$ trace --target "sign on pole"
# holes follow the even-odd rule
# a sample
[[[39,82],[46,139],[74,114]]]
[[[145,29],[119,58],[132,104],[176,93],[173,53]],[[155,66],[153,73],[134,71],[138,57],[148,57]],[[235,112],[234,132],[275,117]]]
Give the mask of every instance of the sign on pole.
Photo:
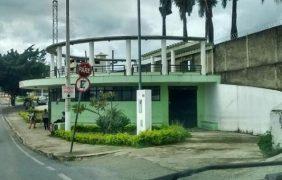
[[[64,99],[71,98],[75,98],[75,87],[76,86],[72,85],[68,87],[66,86],[62,86],[62,98]]]
[[[80,92],[82,93],[87,91],[90,87],[90,82],[88,78],[84,77],[80,77],[76,82],[76,89]]]
[[[92,69],[91,65],[88,63],[82,63],[78,66],[78,70],[77,72],[80,76],[81,77],[87,77],[91,75]]]

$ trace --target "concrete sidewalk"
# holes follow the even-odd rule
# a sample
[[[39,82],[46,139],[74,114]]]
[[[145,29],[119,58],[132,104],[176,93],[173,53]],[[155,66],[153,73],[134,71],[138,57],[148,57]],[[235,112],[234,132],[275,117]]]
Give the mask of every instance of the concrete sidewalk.
[[[61,160],[68,160],[79,159],[84,157],[88,157],[99,156],[114,153],[116,153],[129,148],[125,147],[111,146],[91,145],[75,143],[74,146],[73,153],[71,154],[69,153],[70,147],[70,142],[65,141],[58,138],[50,137],[50,132],[45,130],[42,124],[37,124],[37,128],[33,129],[29,129],[27,124],[22,119],[18,114],[20,110],[19,108],[9,107],[4,107],[2,110],[4,118],[8,123],[11,128],[16,134],[23,144],[27,146],[31,149],[35,151],[39,152],[49,157]]]

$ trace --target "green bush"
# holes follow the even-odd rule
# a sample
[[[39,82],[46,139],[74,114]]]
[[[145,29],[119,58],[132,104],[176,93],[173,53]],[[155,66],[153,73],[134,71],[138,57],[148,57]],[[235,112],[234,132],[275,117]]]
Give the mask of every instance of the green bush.
[[[22,112],[19,112],[19,116],[23,118],[23,120],[27,123],[29,123],[29,113],[24,111],[20,111]]]
[[[179,126],[171,126],[160,130],[156,130],[148,131],[144,132],[139,135],[131,135],[127,133],[108,134],[96,133],[77,133],[75,139],[76,142],[88,144],[95,144],[114,145],[137,146],[152,146],[170,144],[179,142],[183,142],[186,138],[191,136],[183,127]],[[53,136],[58,137],[65,139],[69,141],[71,140],[71,132],[67,132],[62,130],[57,130],[52,133]]]
[[[282,149],[277,149],[279,148],[275,149],[273,146],[273,140],[271,132],[268,131],[266,134],[260,136],[259,139],[258,143],[257,143],[259,147],[259,148],[264,155],[267,156],[267,157],[276,155],[282,152]]]
[[[76,132],[81,132],[90,133],[90,132],[94,133],[101,132],[101,128],[99,126],[95,125],[77,125],[76,128]],[[71,130],[73,130],[74,126],[72,126]]]
[[[100,127],[103,133],[119,133],[124,131],[126,125],[128,125],[130,121],[130,119],[126,117],[126,115],[120,110],[116,108],[114,108],[106,110],[105,115],[100,116],[97,120],[96,122],[99,127]]]
[[[186,128],[185,130],[182,126],[172,125],[174,126],[167,127],[163,129],[159,130],[146,131],[141,133],[138,136],[138,144],[145,146],[156,145],[162,145],[175,143],[184,141],[185,139],[186,138],[192,136],[187,132]]]

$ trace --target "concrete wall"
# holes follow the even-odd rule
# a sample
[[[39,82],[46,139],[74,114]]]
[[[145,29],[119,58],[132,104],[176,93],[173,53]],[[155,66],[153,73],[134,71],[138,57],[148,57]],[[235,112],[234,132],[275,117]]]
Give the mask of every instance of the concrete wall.
[[[222,75],[222,83],[260,87],[278,90],[282,90],[282,26],[278,26],[273,28],[256,33],[246,36],[240,38],[236,40],[226,42],[219,44],[214,47],[214,69],[216,73]]]
[[[271,132],[273,136],[274,149],[275,148],[282,148],[282,104],[278,105],[280,106],[275,107],[272,111],[270,116],[271,118]]]
[[[278,105],[282,102],[282,92],[278,91],[251,87],[231,85],[224,85],[207,85],[205,89],[205,117],[206,121],[214,124],[217,123],[218,125],[218,130],[227,131],[239,131],[257,134],[262,134],[269,130],[271,125],[270,120],[270,113],[273,108]]]

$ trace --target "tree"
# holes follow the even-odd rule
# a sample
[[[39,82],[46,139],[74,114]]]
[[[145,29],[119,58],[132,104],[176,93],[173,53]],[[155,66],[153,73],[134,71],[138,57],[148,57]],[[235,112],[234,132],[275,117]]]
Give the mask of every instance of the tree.
[[[231,40],[233,39],[237,39],[238,37],[237,21],[237,4],[238,0],[232,0],[232,15],[231,26],[231,35],[230,33]],[[227,4],[227,1],[231,1],[231,0],[222,0],[222,4],[223,8],[226,8]],[[263,1],[265,0],[261,0]]]
[[[23,53],[19,53],[19,52],[13,49],[7,52],[7,54],[0,55],[0,86],[4,92],[8,93],[11,97],[11,105],[15,106],[15,100],[16,96],[21,94],[24,92],[19,87],[19,82],[23,80],[39,78],[43,78],[47,75],[49,68],[48,66],[44,64],[45,60],[45,51],[41,51],[38,49],[34,49],[32,45],[31,47],[27,48]]]
[[[193,7],[195,4],[195,0],[174,0],[175,5],[178,7],[179,11],[180,17],[183,23],[183,35],[184,37],[188,37],[187,22],[187,18],[186,14],[188,14],[188,16],[190,16],[192,12],[193,8]]]
[[[166,36],[166,16],[170,15],[173,12],[171,11],[172,5],[172,0],[160,0],[160,6],[159,10],[162,16],[162,25],[163,23],[162,34],[164,36]]]
[[[199,6],[199,13],[200,17],[201,17],[205,16],[206,20],[205,25],[205,35],[208,40],[208,42],[213,43],[214,43],[214,34],[213,19],[212,21],[213,15],[213,7],[215,7],[216,6],[218,1],[216,0],[198,0]]]

